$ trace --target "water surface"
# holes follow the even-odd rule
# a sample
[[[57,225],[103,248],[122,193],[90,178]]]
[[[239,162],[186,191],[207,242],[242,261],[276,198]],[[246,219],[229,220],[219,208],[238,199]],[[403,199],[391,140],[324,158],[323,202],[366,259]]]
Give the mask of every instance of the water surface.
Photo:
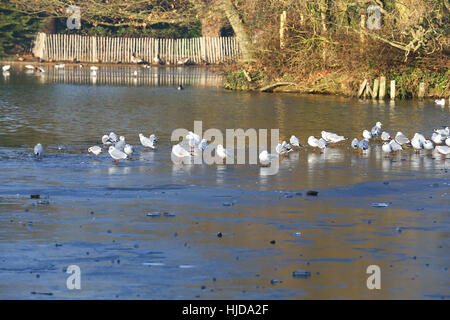
[[[19,67],[14,67],[11,75],[0,79],[0,297],[6,299],[88,298],[93,299],[349,299],[353,298],[414,299],[440,299],[449,297],[449,189],[448,161],[438,154],[423,152],[416,155],[410,148],[390,158],[382,154],[379,142],[373,142],[369,153],[362,155],[352,152],[348,141],[319,154],[306,147],[282,160],[278,174],[267,176],[259,165],[193,165],[173,164],[170,156],[172,131],[177,128],[192,130],[195,120],[202,120],[204,129],[279,129],[281,138],[287,140],[294,133],[304,145],[309,135],[320,136],[321,130],[333,131],[350,138],[361,137],[362,129],[370,129],[378,120],[391,135],[400,130],[410,137],[417,131],[429,136],[433,128],[450,124],[449,108],[436,106],[432,101],[376,102],[325,96],[232,92],[221,90],[219,76],[199,68],[165,68],[139,69],[138,77],[132,77],[133,68],[100,68],[95,82],[87,70],[72,68],[56,71],[51,68],[39,76],[27,74]],[[132,159],[115,166],[106,151],[96,161],[86,152],[88,147],[101,143],[100,137],[112,131],[124,136],[137,150]],[[82,290],[67,290],[65,269],[72,264],[80,266],[82,273]],[[374,264],[381,266],[382,290],[368,290],[366,268]],[[139,144],[139,132],[158,135],[160,143],[157,150],[146,151]],[[46,152],[42,161],[33,159],[32,148],[40,141]],[[308,270],[312,275],[305,279],[291,276],[294,270]],[[387,208],[372,208],[375,202],[389,203]],[[320,191],[317,197],[306,196],[308,190]],[[30,199],[30,194],[40,194],[42,199]],[[152,212],[161,212],[159,217],[146,216]],[[186,89],[181,91],[176,89],[180,82]]]

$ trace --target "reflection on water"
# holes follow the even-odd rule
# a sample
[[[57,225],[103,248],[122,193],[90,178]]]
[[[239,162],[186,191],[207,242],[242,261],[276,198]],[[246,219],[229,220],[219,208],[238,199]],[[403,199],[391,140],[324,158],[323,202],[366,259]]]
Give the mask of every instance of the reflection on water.
[[[449,123],[449,108],[436,107],[432,102],[396,102],[394,106],[387,103],[318,96],[283,95],[224,91],[217,88],[212,74],[200,69],[186,69],[183,80],[167,69],[139,70],[148,75],[133,79],[125,68],[106,70],[102,66],[97,75],[97,85],[90,85],[89,75],[81,70],[47,70],[44,77],[13,70],[7,80],[0,78],[0,253],[0,298],[135,298],[234,298],[238,299],[313,298],[448,298],[449,232],[448,205],[450,198],[447,160],[434,152],[416,154],[410,148],[393,155],[382,154],[379,141],[371,142],[369,151],[361,155],[350,148],[350,141],[380,120],[391,135],[400,130],[410,137],[417,131],[429,136],[433,128]],[[350,139],[321,153],[304,148],[281,159],[278,172],[257,165],[203,164],[172,162],[170,136],[176,128],[193,129],[194,120],[202,120],[203,130],[217,128],[224,133],[227,128],[280,129],[280,140],[287,140],[294,133],[304,145],[309,135],[319,135],[321,130],[336,132]],[[95,159],[86,153],[88,147],[100,143],[101,136],[113,131],[136,147],[132,159],[114,165],[106,149]],[[87,279],[79,293],[65,290],[65,274],[61,270],[71,264],[78,264]],[[366,268],[372,264],[380,265],[382,272],[382,291],[368,291]],[[154,132],[160,139],[157,150],[144,150],[137,135],[142,132],[147,136]],[[39,142],[45,146],[43,161],[34,160],[31,147]],[[293,270],[307,270],[312,273],[309,279],[292,278]],[[34,296],[29,292],[50,292],[54,296]],[[372,208],[375,202],[389,203],[387,208]],[[187,81],[185,90],[177,91],[179,81]],[[306,196],[308,190],[318,190],[318,196]],[[43,199],[30,199],[30,194],[40,194]],[[158,73],[163,81],[151,83]],[[197,82],[195,72],[205,79]]]
[[[38,83],[45,84],[59,83],[72,84],[99,85],[132,86],[159,87],[158,86],[177,86],[179,85],[197,87],[220,87],[222,84],[222,78],[219,74],[205,71],[205,69],[200,67],[158,67],[144,68],[140,66],[100,66],[94,75],[87,65],[81,68],[77,65],[67,66],[62,69],[57,69],[50,65],[43,66],[44,72],[38,74],[33,70],[28,70],[22,65],[14,65],[14,74],[19,76],[24,74],[34,78]],[[4,78],[9,80],[9,75],[3,74]]]

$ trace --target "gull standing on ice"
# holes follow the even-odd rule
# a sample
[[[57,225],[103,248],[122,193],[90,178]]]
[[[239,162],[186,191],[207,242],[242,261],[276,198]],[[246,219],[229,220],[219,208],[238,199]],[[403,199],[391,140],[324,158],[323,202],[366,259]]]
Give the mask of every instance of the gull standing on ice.
[[[259,154],[259,158],[261,165],[266,166],[274,159],[278,157],[277,155],[268,153],[268,152],[266,149]]]
[[[36,158],[41,159],[43,155],[44,151],[44,150],[41,144],[39,142],[34,148],[34,153],[36,157]]]
[[[107,145],[112,144],[112,142],[109,136],[107,135],[103,135],[102,139],[102,143],[105,145]]]
[[[177,144],[172,147],[172,153],[176,156],[180,158],[186,157],[190,157],[191,155],[190,153],[179,144]]]
[[[220,144],[217,146],[216,153],[223,161],[224,162],[227,157],[230,157],[230,155],[224,147]]]
[[[382,142],[383,141],[389,141],[391,138],[389,133],[384,131],[383,131],[381,135]]]
[[[376,137],[381,135],[381,129],[382,125],[381,122],[377,122],[373,128],[371,129],[371,133],[372,137]]]
[[[294,135],[293,134],[290,138],[290,141],[289,141],[291,145],[295,147],[300,148],[301,146],[299,139]]]
[[[395,140],[398,144],[402,145],[410,143],[410,140],[401,132],[397,132],[396,137],[395,135]]]
[[[93,146],[89,148],[88,147],[88,151],[90,154],[94,154],[96,156],[95,159],[97,159],[99,154],[103,151],[102,150],[101,147],[97,146]]]
[[[110,146],[108,150],[108,151],[110,155],[114,160],[114,163],[118,164],[118,160],[126,159],[127,158],[127,154],[118,149],[117,150],[114,146]]]
[[[124,147],[124,152],[129,156],[131,156],[133,152],[133,147],[131,145],[127,144]]]
[[[373,136],[371,132],[367,130],[364,130],[362,134],[364,138],[369,140],[373,138]]]
[[[140,132],[139,136],[141,144],[146,148],[150,148],[155,149],[156,147],[155,142],[156,144],[157,140],[156,136],[152,135],[148,138],[146,137],[141,133]]]
[[[342,141],[346,139],[344,136],[340,136],[334,133],[323,131],[321,133],[322,138],[328,143],[336,143]]]

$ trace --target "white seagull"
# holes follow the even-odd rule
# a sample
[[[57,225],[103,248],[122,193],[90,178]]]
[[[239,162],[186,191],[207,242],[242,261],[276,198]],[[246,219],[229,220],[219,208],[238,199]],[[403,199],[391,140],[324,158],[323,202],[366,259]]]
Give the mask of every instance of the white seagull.
[[[102,139],[102,143],[106,145],[112,144],[112,142],[109,136],[107,135],[103,135]]]
[[[448,146],[436,146],[436,151],[441,154],[446,155],[450,154],[450,147]]]
[[[5,65],[2,67],[2,71],[5,72],[6,72],[10,70],[10,65]]]
[[[89,148],[88,149],[89,154],[93,154],[97,157],[95,157],[96,160],[98,156],[102,151],[101,147],[97,146],[93,146]]]
[[[39,142],[34,148],[34,153],[37,159],[38,158],[42,158],[44,151],[44,150],[41,144]]]
[[[336,143],[344,140],[347,139],[343,136],[338,135],[334,133],[323,131],[321,133],[322,138],[327,142],[330,143]]]
[[[110,132],[109,136],[110,140],[114,143],[117,143],[119,141],[118,137],[114,132]]]
[[[54,66],[56,70],[57,69],[61,69],[65,67],[65,64],[58,64]]]
[[[191,155],[190,153],[179,144],[177,144],[172,147],[172,153],[176,156],[180,158],[186,157],[190,157]]]
[[[292,146],[284,141],[282,143],[277,145],[276,150],[277,153],[280,154],[285,154],[290,152],[291,150],[292,152]]]
[[[402,145],[410,143],[410,140],[401,132],[397,132],[396,137],[395,135],[395,140],[398,144]]]
[[[441,106],[445,105],[445,99],[443,98],[441,99],[437,99],[435,100],[435,104],[439,105],[443,105]]]
[[[381,129],[382,125],[381,122],[377,122],[373,128],[372,126],[371,133],[372,137],[376,137],[381,135]]]
[[[354,149],[357,149],[359,145],[359,142],[357,138],[354,138],[351,143],[351,147]]]
[[[131,145],[127,144],[124,147],[124,151],[128,156],[132,156],[131,155],[133,152],[133,147]]]
[[[155,149],[156,147],[156,143],[158,140],[155,135],[151,135],[149,138],[145,137],[141,132],[139,135],[139,136],[141,144],[146,148],[150,148]]]
[[[364,152],[365,151],[369,149],[369,141],[368,139],[364,139],[360,141],[359,140],[358,147],[358,148]]]
[[[202,139],[198,146],[199,149],[203,151],[208,147],[208,143],[207,143],[206,139]]]
[[[447,136],[441,134],[436,132],[434,132],[431,137],[431,140],[436,144],[443,144],[445,141],[447,137]]]
[[[424,143],[426,139],[425,138],[422,134],[418,133],[415,133],[415,134],[412,140],[411,139],[411,144],[412,146],[416,151],[417,152],[423,149],[424,149]]]
[[[126,159],[127,158],[127,154],[118,149],[117,150],[114,146],[110,146],[108,150],[108,151],[110,155],[114,160],[114,163],[118,164],[118,160]]]
[[[123,150],[126,144],[125,138],[124,136],[120,136],[119,140],[116,144],[115,142],[115,148],[121,150]]]
[[[259,154],[259,158],[261,165],[265,166],[269,164],[272,160],[278,157],[277,155],[268,153],[268,152],[266,149]]]
[[[216,153],[223,161],[224,162],[227,157],[230,157],[230,155],[224,147],[220,144],[217,146]]]
[[[299,139],[294,135],[291,136],[289,141],[291,145],[295,147],[300,148],[301,146]]]
[[[364,130],[362,134],[364,138],[369,140],[373,138],[373,136],[371,132],[367,130]]]
[[[425,150],[431,150],[435,147],[434,146],[433,142],[429,140],[425,140],[423,143],[423,146]]]
[[[439,134],[447,136],[450,135],[450,131],[449,127],[444,127],[446,128],[434,129],[434,133],[435,132]]]
[[[381,133],[381,137],[382,141],[389,141],[391,138],[389,133],[384,131]]]

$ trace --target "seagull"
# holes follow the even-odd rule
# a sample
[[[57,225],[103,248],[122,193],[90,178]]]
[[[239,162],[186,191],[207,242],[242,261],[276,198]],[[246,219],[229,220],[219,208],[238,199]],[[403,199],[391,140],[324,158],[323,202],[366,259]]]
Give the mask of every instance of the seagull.
[[[386,153],[390,153],[393,152],[392,148],[390,143],[386,142],[384,143],[383,143],[382,147],[382,151]]]
[[[5,65],[2,67],[2,71],[5,72],[6,72],[10,70],[10,65]]]
[[[401,150],[403,150],[400,144],[399,144],[394,140],[392,140],[388,143],[389,142],[385,142],[382,146],[382,151],[386,153],[392,153]]]
[[[357,149],[359,145],[359,142],[357,138],[354,138],[351,143],[351,147],[354,149]]]
[[[342,141],[346,139],[344,136],[340,136],[334,133],[323,131],[321,133],[323,139],[327,142],[332,143],[336,143]]]
[[[268,152],[266,149],[259,154],[259,158],[261,165],[265,166],[269,164],[272,160],[278,157],[277,155],[268,153]]]
[[[57,69],[64,68],[65,66],[65,64],[58,64],[54,66],[56,70]]]
[[[416,133],[411,141],[412,148],[413,147],[416,151],[416,153],[421,150],[424,149],[424,141],[426,140],[423,135],[420,134],[420,133]]]
[[[373,138],[373,136],[371,132],[367,130],[364,130],[362,134],[364,138],[369,140]]]
[[[186,157],[190,157],[191,155],[190,153],[179,144],[177,144],[172,147],[172,153],[176,156],[181,158]]]
[[[138,74],[139,73],[135,70],[133,73],[133,77],[134,75],[136,77]]]
[[[301,146],[299,139],[294,135],[291,136],[289,141],[291,145],[295,147],[300,148]]]
[[[425,140],[423,143],[423,146],[425,150],[431,150],[435,147],[434,146],[433,142],[429,140]]]
[[[177,65],[185,65],[189,63],[190,59],[189,57],[181,60],[179,60],[177,61]]]
[[[398,144],[402,145],[410,143],[410,140],[401,132],[397,132],[396,137],[395,135],[395,140]]]
[[[384,131],[381,133],[381,137],[382,141],[389,141],[391,138],[389,133]]]
[[[194,148],[200,144],[201,140],[200,136],[196,134],[189,130],[188,135],[186,135],[186,139],[188,139],[189,147],[190,145],[191,153],[195,152],[194,151]]]
[[[32,65],[25,65],[25,68],[31,70],[35,70],[35,67]]]
[[[445,139],[445,144],[448,146],[450,146],[450,137],[447,137],[446,141]]]
[[[110,140],[114,143],[117,143],[119,141],[118,137],[114,132],[110,132],[109,136]]]
[[[286,143],[286,141],[283,141],[282,144],[278,144],[276,148],[276,152],[279,154],[285,154],[290,152],[291,150],[292,152],[292,147],[291,145]]]
[[[443,144],[445,141],[447,137],[446,136],[439,133],[434,132],[431,137],[431,140],[436,144]]]
[[[125,159],[127,158],[127,154],[118,149],[117,150],[114,146],[110,146],[108,150],[108,151],[110,155],[114,160],[114,163],[118,164],[118,160]]]
[[[227,157],[230,157],[230,155],[224,147],[220,144],[217,146],[216,153],[223,161],[224,162]]]
[[[198,146],[199,149],[203,151],[208,147],[208,143],[207,143],[206,139],[202,139]]]
[[[434,129],[434,133],[435,132],[439,134],[447,136],[450,135],[450,131],[449,127],[444,127],[446,128]]]
[[[445,105],[445,99],[443,98],[441,99],[437,99],[435,100],[435,104],[439,105],[443,105],[441,106]]]
[[[119,141],[115,144],[115,148],[121,150],[123,150],[126,144],[125,139],[125,137],[124,136],[120,136]]]
[[[389,143],[391,147],[392,152],[394,152],[398,151],[403,150],[402,146],[395,140],[391,140]]]
[[[325,148],[327,145],[326,141],[322,138],[318,139],[313,136],[310,136],[308,139],[308,144],[314,148],[314,152],[315,152],[315,148],[318,147],[321,149]]]
[[[183,90],[184,88],[181,83],[177,88],[177,90]]]
[[[360,141],[359,140],[358,147],[358,148],[364,152],[365,151],[369,149],[369,141],[368,139],[364,139]]]
[[[97,71],[99,68],[96,66],[91,66],[90,69],[92,71]]]
[[[102,143],[106,145],[112,144],[112,142],[109,136],[107,135],[103,135],[102,139]]]
[[[377,122],[373,128],[371,130],[371,134],[373,137],[380,136],[381,134],[381,129],[382,125],[381,122]]]
[[[43,68],[38,66],[38,67],[35,68],[35,71],[38,72],[44,73],[45,71]]]
[[[150,148],[155,149],[156,147],[156,142],[158,141],[155,135],[151,135],[149,138],[145,137],[141,132],[139,135],[139,136],[141,144],[146,148]]]
[[[38,158],[42,158],[44,151],[44,150],[41,144],[39,142],[34,148],[34,153],[37,159]]]
[[[436,146],[436,151],[441,154],[445,155],[450,154],[450,147],[448,146]]]
[[[89,148],[88,149],[89,154],[93,154],[97,157],[95,157],[96,160],[98,156],[102,151],[101,147],[97,146],[93,146]]]
[[[128,156],[132,156],[131,155],[133,152],[133,147],[131,145],[127,144],[124,147],[124,151]]]

